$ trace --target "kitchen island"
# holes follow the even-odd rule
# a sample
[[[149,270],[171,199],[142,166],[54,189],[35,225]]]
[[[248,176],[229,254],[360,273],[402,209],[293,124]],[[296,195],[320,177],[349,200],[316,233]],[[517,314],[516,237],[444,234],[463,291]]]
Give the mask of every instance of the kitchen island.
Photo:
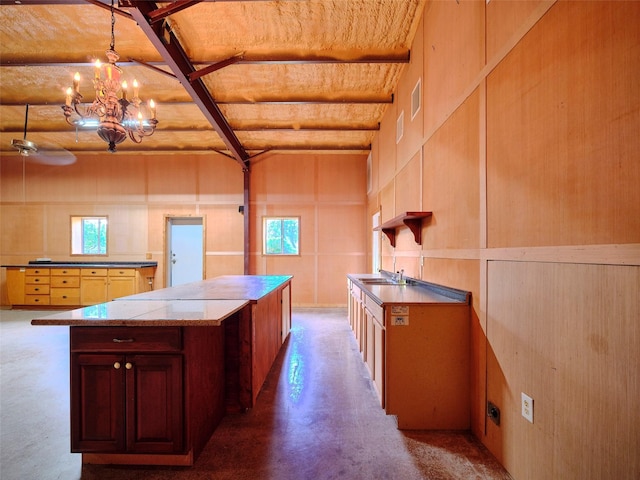
[[[160,465],[192,465],[224,415],[252,407],[269,370],[290,329],[290,276],[228,276],[160,290],[152,299],[136,296],[33,319],[32,325],[70,325],[71,373],[71,451],[83,453],[83,463],[149,464]],[[189,298],[189,291],[206,292],[205,298]],[[215,285],[229,287],[218,290]]]
[[[470,332],[471,298],[469,292],[413,279],[399,280],[388,271],[381,274],[347,274],[349,302],[349,319],[364,362],[369,372],[381,406],[387,414],[396,416],[399,429],[466,430],[470,428]]]

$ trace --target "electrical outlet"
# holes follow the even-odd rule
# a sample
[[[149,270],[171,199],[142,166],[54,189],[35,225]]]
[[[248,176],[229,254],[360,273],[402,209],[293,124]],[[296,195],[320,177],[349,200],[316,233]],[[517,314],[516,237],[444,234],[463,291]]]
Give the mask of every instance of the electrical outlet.
[[[522,408],[521,406],[522,412],[522,416],[530,422],[533,423],[534,421],[534,404],[533,399],[523,392],[521,392]]]

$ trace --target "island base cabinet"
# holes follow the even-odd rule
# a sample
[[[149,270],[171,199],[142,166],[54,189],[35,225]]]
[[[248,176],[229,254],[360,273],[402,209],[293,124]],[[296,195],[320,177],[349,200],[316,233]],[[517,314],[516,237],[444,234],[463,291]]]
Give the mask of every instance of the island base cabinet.
[[[224,327],[121,326],[70,326],[71,368],[71,452],[83,454],[83,463],[192,466],[225,413]]]
[[[72,358],[72,383],[74,387],[72,395],[71,442],[71,452],[179,453],[183,451],[184,437],[182,395],[182,355],[126,355],[104,354],[74,354]]]

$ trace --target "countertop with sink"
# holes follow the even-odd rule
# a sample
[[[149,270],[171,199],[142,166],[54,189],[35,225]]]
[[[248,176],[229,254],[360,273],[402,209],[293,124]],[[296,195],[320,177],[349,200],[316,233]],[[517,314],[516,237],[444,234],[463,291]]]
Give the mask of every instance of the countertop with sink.
[[[391,272],[382,271],[378,274],[348,274],[347,278],[352,281],[380,305],[401,304],[405,305],[412,304],[470,304],[471,295],[469,292],[407,277],[404,284],[395,279]]]

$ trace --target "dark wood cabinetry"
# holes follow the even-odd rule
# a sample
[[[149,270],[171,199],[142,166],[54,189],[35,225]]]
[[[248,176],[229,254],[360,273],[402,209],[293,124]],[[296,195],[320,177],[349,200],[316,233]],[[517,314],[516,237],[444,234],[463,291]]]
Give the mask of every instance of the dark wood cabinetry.
[[[72,327],[71,332],[71,377],[72,387],[71,447],[73,452],[182,453],[184,444],[183,376],[182,372],[183,358],[180,342],[180,330],[176,328],[164,329],[155,332],[155,338],[147,338],[151,332],[123,327],[92,328],[88,327]],[[152,351],[146,354],[132,353],[133,348]]]

